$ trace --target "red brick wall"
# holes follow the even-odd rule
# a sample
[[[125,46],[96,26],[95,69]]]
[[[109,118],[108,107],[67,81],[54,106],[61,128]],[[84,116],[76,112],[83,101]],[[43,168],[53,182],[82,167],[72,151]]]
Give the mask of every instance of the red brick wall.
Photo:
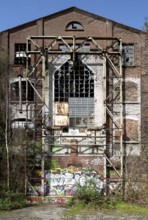
[[[146,122],[147,118],[147,104],[148,92],[143,89],[147,88],[147,81],[148,79],[143,69],[142,56],[143,49],[145,49],[145,54],[147,54],[147,50],[144,45],[144,34],[131,28],[129,28],[108,20],[102,19],[99,20],[98,17],[88,16],[84,13],[73,11],[73,12],[62,14],[57,17],[48,17],[37,20],[31,23],[26,24],[2,33],[2,44],[4,49],[9,48],[9,55],[10,63],[13,67],[13,69],[10,73],[10,76],[17,76],[21,67],[13,66],[14,62],[14,43],[22,43],[26,42],[26,37],[32,35],[43,35],[57,36],[61,35],[80,36],[87,36],[110,37],[121,37],[124,43],[133,43],[135,46],[135,65],[132,67],[123,68],[123,72],[124,78],[129,78],[131,77],[140,79],[142,74],[142,98],[141,97],[142,103],[141,107],[142,109],[142,132],[147,133],[148,127]],[[140,96],[135,85],[133,83],[129,84],[125,84],[125,91],[124,95],[126,100],[130,100],[135,101],[138,96]],[[79,21],[82,25],[84,27],[84,31],[66,31],[65,29],[67,24],[72,21]],[[127,121],[126,125],[127,125],[126,131],[130,132],[129,127],[134,131],[134,134],[130,134],[129,138],[136,138],[137,122]],[[105,42],[107,46],[109,42]]]

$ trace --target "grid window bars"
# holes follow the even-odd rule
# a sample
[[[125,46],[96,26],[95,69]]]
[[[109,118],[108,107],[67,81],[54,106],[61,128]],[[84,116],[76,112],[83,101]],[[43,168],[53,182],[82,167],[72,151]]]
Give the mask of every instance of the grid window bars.
[[[60,101],[67,102],[69,97],[85,97],[89,98],[90,97],[94,97],[94,75],[92,71],[84,64],[79,60],[74,63],[70,60],[69,60],[57,71],[55,72],[54,81],[54,87],[55,101],[57,101],[62,102]]]
[[[15,53],[14,57],[15,55],[14,59],[14,63],[17,65],[24,64],[26,64],[26,43],[16,43],[15,46]],[[28,59],[29,64],[30,66],[30,60],[31,62],[30,56]],[[31,50],[31,46],[29,43],[29,50]]]
[[[94,123],[94,75],[92,71],[84,64],[79,60],[78,60],[74,63],[70,60],[69,60],[57,71],[55,72],[54,81],[54,86],[55,102],[68,102],[69,106],[69,116],[70,126],[73,127],[77,126],[81,127],[91,125]]]

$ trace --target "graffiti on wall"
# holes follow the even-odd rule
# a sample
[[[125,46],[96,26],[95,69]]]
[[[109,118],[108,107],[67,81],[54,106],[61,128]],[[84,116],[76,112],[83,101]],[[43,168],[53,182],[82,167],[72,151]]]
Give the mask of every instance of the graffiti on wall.
[[[43,192],[48,196],[72,196],[75,192],[79,186],[84,186],[89,180],[93,180],[97,188],[98,192],[101,192],[103,189],[103,181],[96,171],[91,169],[91,170],[87,168],[80,168],[72,166],[64,169],[59,168],[52,170],[47,171],[46,170],[44,190],[40,185],[37,190],[41,196],[43,193]],[[37,173],[41,176],[41,171]]]

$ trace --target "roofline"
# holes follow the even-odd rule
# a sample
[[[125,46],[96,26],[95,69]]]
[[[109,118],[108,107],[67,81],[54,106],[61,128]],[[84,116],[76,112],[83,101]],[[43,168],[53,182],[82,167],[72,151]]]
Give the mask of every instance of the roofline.
[[[130,30],[134,32],[140,33],[140,32],[145,34],[146,32],[142,30],[137,29],[132,27],[115,21],[101,16],[95,14],[84,10],[76,7],[71,7],[66,9],[65,9],[51,14],[43,17],[38,18],[28,22],[22,24],[5,30],[1,32],[0,33],[6,32],[9,31],[7,32],[12,32],[16,30],[17,29],[21,29],[26,26],[35,25],[38,20],[42,19],[46,21],[48,19],[52,19],[58,16],[60,16],[66,13],[73,12],[71,11],[76,11],[83,14],[94,18],[100,20],[105,21],[109,21],[113,23],[115,25],[119,27],[120,27]]]
[[[37,18],[31,21],[21,24],[5,30],[1,32],[0,33],[2,33],[8,31],[12,31],[18,28],[19,29],[25,27],[23,26],[33,25],[31,24],[36,24],[36,21],[39,20],[44,19],[42,20],[50,19],[54,19],[52,18],[59,16],[57,15],[61,15],[67,13],[71,11],[82,10],[75,7],[71,7],[60,11],[58,11],[57,12],[41,17]]]

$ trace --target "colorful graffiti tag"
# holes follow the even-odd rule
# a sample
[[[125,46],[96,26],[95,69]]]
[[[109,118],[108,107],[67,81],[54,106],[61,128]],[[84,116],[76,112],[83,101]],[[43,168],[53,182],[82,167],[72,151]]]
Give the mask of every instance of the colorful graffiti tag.
[[[98,192],[101,192],[103,188],[103,182],[98,174],[95,170],[91,170],[87,168],[81,168],[71,167],[67,167],[69,168],[62,169],[58,168],[53,170],[47,171],[46,170],[45,181],[45,185],[43,190],[40,186],[38,189],[38,190],[41,196],[43,193],[43,192],[48,196],[72,196],[78,187],[79,186],[84,186],[88,181],[93,179],[93,182],[95,182]],[[41,171],[40,174],[41,176]]]

